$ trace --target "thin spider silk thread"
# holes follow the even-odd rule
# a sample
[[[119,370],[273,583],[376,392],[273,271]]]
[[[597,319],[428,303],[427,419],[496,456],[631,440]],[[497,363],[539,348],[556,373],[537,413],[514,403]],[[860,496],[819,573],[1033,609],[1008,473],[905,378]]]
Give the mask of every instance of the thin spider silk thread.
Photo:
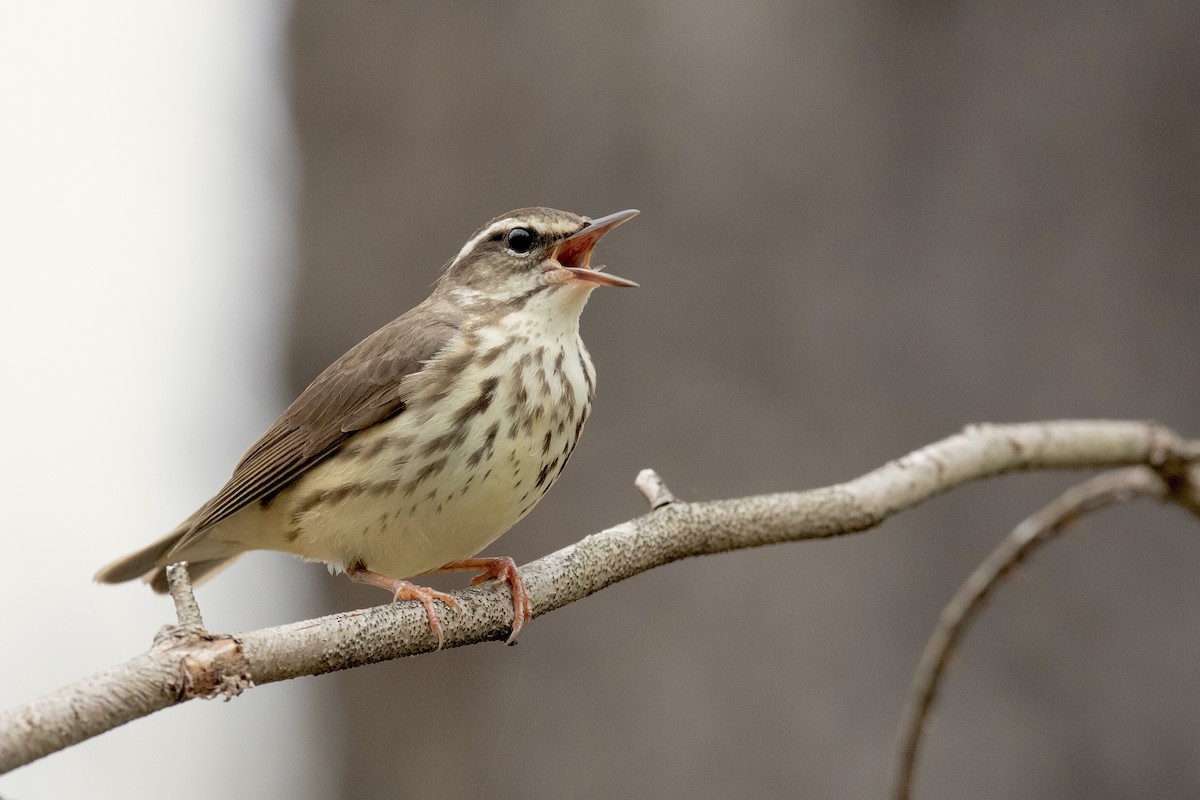
[[[503,721],[491,761],[485,775],[484,782],[479,799],[485,800],[491,774],[498,760],[506,731],[514,708],[521,680],[524,673],[530,647],[526,646],[522,650],[521,658],[511,692],[510,702]]]

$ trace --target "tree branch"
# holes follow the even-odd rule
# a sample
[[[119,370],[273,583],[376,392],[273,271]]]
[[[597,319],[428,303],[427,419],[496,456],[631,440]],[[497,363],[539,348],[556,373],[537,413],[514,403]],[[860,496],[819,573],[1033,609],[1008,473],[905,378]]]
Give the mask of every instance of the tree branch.
[[[1065,530],[1083,515],[1107,506],[1140,498],[1151,498],[1178,504],[1200,517],[1200,480],[1177,462],[1167,461],[1157,469],[1134,467],[1102,474],[1069,489],[1048,505],[1023,521],[995,548],[963,584],[943,610],[936,627],[926,645],[910,688],[897,743],[897,769],[891,795],[896,800],[909,800],[917,756],[927,720],[953,651],[991,593],[1005,577],[1038,548]]]
[[[866,530],[899,512],[968,481],[1022,470],[1102,468],[1142,465],[1164,470],[1200,460],[1200,442],[1180,440],[1173,432],[1151,423],[1108,421],[1061,421],[1012,425],[980,425],[918,450],[852,481],[821,489],[698,503],[670,502],[643,516],[595,534],[521,568],[537,617],[656,566],[684,558],[782,542],[835,536]],[[209,635],[200,627],[182,641],[162,637],[148,653],[0,715],[0,774],[132,720],[195,697],[232,696],[248,686],[338,670],[435,650],[437,643],[418,604],[396,603],[230,636]],[[513,609],[507,587],[481,586],[454,593],[461,609],[443,615],[447,648],[507,637]],[[652,505],[665,498],[653,485],[647,495]]]

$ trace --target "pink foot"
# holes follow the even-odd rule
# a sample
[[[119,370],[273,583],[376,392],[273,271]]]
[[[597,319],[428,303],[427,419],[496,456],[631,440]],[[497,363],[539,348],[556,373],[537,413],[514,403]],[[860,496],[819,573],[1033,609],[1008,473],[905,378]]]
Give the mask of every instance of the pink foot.
[[[353,582],[377,587],[393,593],[393,601],[415,600],[422,604],[426,612],[431,632],[436,636],[439,651],[444,643],[444,635],[442,626],[432,601],[439,600],[451,607],[457,609],[458,605],[455,599],[449,595],[430,588],[417,585],[405,580],[391,578],[369,570],[359,562],[347,568],[346,573]]]
[[[514,607],[514,618],[511,633],[507,640],[508,645],[515,644],[518,636],[524,624],[532,619],[532,603],[527,590],[514,561],[510,557],[476,558],[453,562],[444,565],[433,572],[485,570],[483,573],[472,578],[471,585],[477,585],[489,580],[497,584],[506,583],[511,587]]]

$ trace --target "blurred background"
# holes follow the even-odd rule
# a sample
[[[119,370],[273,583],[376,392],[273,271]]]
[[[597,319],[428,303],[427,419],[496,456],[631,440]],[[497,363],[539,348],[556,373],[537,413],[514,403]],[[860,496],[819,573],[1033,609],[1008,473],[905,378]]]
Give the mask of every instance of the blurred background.
[[[538,509],[490,550],[526,562],[645,510],[632,478],[653,465],[683,499],[710,499],[839,483],[973,422],[1079,417],[1150,418],[1200,436],[1200,5],[1192,3],[915,3],[752,0],[742,3],[225,3],[0,4],[0,264],[6,448],[0,492],[6,519],[0,546],[0,704],[11,706],[141,652],[172,610],[141,586],[95,587],[94,569],[169,529],[221,486],[240,454],[319,370],[366,334],[418,302],[475,226],[515,206],[550,205],[594,216],[633,206],[644,215],[604,241],[600,259],[644,288],[595,294],[582,326],[600,376],[597,406],[569,469]],[[685,561],[640,576],[532,623],[517,647],[479,646],[255,689],[237,700],[171,708],[0,779],[4,797],[159,797],[170,779],[172,797],[882,797],[904,694],[926,637],[953,590],[1005,533],[1079,475],[1013,476],[959,490],[861,535]],[[1200,587],[1197,524],[1176,509],[1139,505],[1089,518],[1037,556],[999,591],[957,656],[918,770],[921,798],[1200,796]],[[377,603],[380,594],[277,554],[253,554],[197,593],[211,629],[234,632]]]

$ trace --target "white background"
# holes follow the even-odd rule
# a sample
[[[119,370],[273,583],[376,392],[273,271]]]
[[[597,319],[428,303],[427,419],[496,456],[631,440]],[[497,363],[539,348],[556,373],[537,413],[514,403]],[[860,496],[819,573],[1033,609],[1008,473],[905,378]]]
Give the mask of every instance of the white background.
[[[171,603],[140,585],[98,586],[90,580],[97,567],[169,530],[223,483],[240,452],[280,410],[278,322],[286,301],[292,160],[281,65],[285,4],[227,2],[7,3],[0,6],[0,359],[4,451],[0,464],[3,552],[0,571],[0,706],[11,707],[145,650],[157,628],[171,618]],[[57,797],[158,798],[169,780],[173,797],[254,796],[326,796],[332,793],[306,693],[301,682],[253,691],[231,703],[195,702],[154,715],[0,778],[0,795],[18,800]],[[252,556],[198,594],[211,629],[235,631],[293,619],[303,612],[284,560]]]

